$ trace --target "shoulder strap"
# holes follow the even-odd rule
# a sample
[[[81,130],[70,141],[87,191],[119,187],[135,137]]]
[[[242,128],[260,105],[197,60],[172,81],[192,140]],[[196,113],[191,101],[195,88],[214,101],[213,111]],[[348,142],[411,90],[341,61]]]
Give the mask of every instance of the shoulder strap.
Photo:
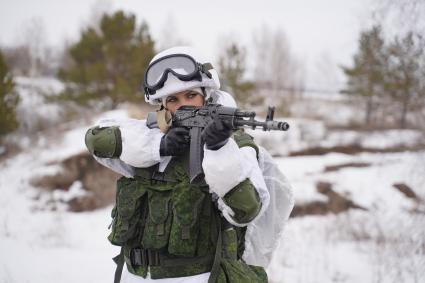
[[[159,128],[157,121],[157,113],[155,112],[149,112],[146,119],[146,123],[147,127],[151,129],[155,128]]]
[[[208,282],[209,283],[216,283],[220,272],[220,265],[222,254],[222,233],[221,222],[221,218],[219,215],[218,218],[215,212],[214,214],[214,218],[216,219],[217,223],[216,227],[218,228],[218,233],[216,245],[216,249],[213,264]]]
[[[124,264],[124,255],[123,248],[121,248],[120,254],[113,258],[113,260],[117,265],[114,278],[114,283],[119,283],[121,279],[122,272]]]
[[[170,127],[172,118],[171,114],[168,110],[162,109],[155,112],[149,112],[146,119],[146,124],[149,129],[158,128],[164,133],[166,133]]]

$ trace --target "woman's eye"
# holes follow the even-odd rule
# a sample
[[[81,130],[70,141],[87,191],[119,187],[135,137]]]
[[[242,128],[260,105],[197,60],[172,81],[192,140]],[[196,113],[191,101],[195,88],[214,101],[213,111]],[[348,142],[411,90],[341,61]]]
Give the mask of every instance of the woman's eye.
[[[191,99],[195,97],[197,94],[195,93],[188,93],[187,97]]]
[[[176,102],[176,98],[172,97],[168,97],[170,98],[167,98],[166,102],[168,103],[172,102]]]

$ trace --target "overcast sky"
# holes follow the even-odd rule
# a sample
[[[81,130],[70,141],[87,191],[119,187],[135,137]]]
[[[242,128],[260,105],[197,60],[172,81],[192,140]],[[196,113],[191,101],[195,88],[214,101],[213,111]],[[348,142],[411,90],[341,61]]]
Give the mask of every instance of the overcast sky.
[[[22,40],[25,28],[35,19],[43,24],[48,45],[60,46],[65,39],[76,40],[82,27],[86,26],[93,17],[94,10],[113,10],[122,9],[136,14],[139,21],[146,20],[154,37],[160,43],[168,40],[181,39],[199,49],[211,57],[216,57],[221,44],[220,39],[227,38],[234,38],[247,47],[251,45],[253,32],[258,31],[264,25],[272,29],[281,29],[286,33],[292,52],[304,66],[308,87],[331,88],[343,79],[342,74],[336,70],[340,64],[350,64],[352,56],[357,47],[357,42],[360,30],[370,26],[373,0],[276,0],[272,1],[222,0],[207,1],[193,0],[168,1],[164,0],[118,0],[114,1],[82,0],[65,1],[51,0],[0,0],[0,45],[11,45]]]

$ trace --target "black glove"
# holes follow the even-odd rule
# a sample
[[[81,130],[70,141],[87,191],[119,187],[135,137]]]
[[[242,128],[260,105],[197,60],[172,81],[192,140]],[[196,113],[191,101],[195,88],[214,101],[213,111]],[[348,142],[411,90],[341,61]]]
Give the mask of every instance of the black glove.
[[[206,126],[203,131],[201,135],[206,145],[207,149],[213,150],[217,150],[223,146],[227,143],[229,137],[232,135],[233,131],[231,121],[218,119],[215,119]]]
[[[160,156],[175,156],[182,155],[189,146],[190,140],[189,128],[179,127],[174,128],[170,128],[166,135],[163,136],[160,143]]]

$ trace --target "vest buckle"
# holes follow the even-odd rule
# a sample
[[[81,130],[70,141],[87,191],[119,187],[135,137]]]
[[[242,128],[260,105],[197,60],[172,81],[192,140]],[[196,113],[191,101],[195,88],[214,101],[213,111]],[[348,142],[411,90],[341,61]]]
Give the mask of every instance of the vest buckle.
[[[144,267],[153,266],[159,266],[160,264],[160,256],[158,251],[147,249],[135,248],[130,251],[130,260],[132,265],[135,266],[140,266]]]

